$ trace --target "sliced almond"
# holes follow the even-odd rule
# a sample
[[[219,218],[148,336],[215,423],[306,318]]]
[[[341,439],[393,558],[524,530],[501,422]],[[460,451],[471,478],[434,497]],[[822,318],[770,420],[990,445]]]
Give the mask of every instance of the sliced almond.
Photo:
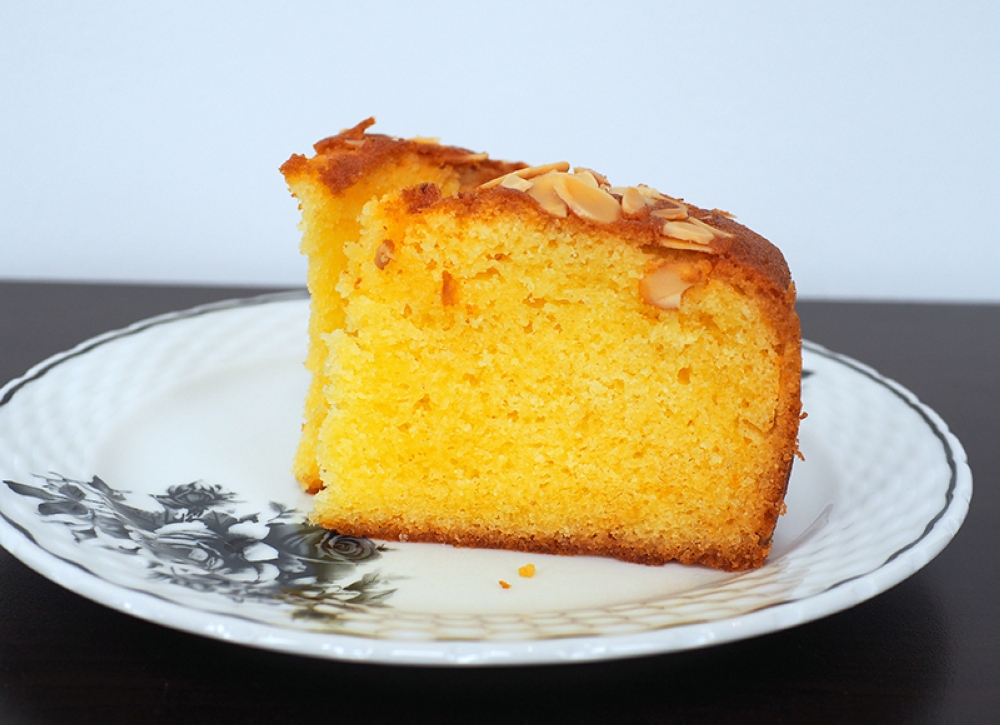
[[[663,265],[645,275],[639,282],[639,292],[642,299],[647,303],[664,310],[672,310],[680,308],[682,296],[686,290],[695,285],[695,282],[687,281],[682,277],[682,272],[670,265]]]
[[[574,176],[582,180],[590,186],[597,188],[601,188],[598,180],[594,173],[587,169],[581,168],[574,169]]]
[[[620,219],[622,212],[619,202],[607,192],[592,186],[575,175],[565,174],[553,174],[553,188],[558,195],[574,213],[581,217],[602,223],[610,223]]]
[[[568,213],[568,207],[556,192],[553,186],[553,178],[556,174],[547,174],[534,178],[531,188],[527,190],[528,195],[535,199],[548,214],[560,218],[565,218]]]
[[[514,172],[523,178],[531,178],[552,172],[567,172],[570,167],[569,162],[561,161],[521,169]]]
[[[657,201],[662,200],[667,198],[657,190],[644,184],[640,184],[635,188],[645,197]]]
[[[565,172],[569,170],[570,166],[568,162],[563,161],[538,166],[522,168],[503,176],[495,178],[482,184],[480,188],[489,188],[501,184],[506,177],[514,175],[524,179],[530,179],[553,171],[558,172]]]
[[[646,198],[634,187],[626,187],[621,195],[621,206],[626,217],[635,217],[645,212],[648,208]]]
[[[669,220],[664,222],[661,228],[661,233],[665,236],[683,241],[691,242],[697,244],[706,245],[710,244],[715,235],[710,227],[702,228],[691,223],[691,220],[679,221],[673,221]],[[657,214],[654,210],[653,215]]]
[[[731,233],[716,228],[694,217],[690,217],[687,221],[698,228],[709,232],[716,236],[731,237]]]
[[[611,193],[623,196],[627,189],[632,188],[636,190],[644,200],[648,207],[655,206],[658,201],[668,199],[668,197],[666,197],[656,190],[643,184],[639,184],[632,187],[619,187],[621,186],[609,187],[607,190]]]
[[[503,179],[498,186],[514,189],[520,191],[528,191],[533,185],[533,181],[525,179],[514,174],[509,174],[501,178]]]
[[[516,176],[516,171],[508,174],[496,177],[482,184],[481,184],[479,188],[486,189],[492,188],[500,185],[504,183],[507,178],[512,176]]]
[[[606,176],[592,169],[585,167],[575,167],[573,171],[575,175],[588,175],[595,180],[598,186],[607,190],[610,190],[610,185]]]
[[[677,200],[667,197],[663,197],[657,202],[658,208],[651,211],[651,215],[673,221],[680,220],[688,219],[688,206]],[[667,202],[670,206],[659,206],[662,202]]]

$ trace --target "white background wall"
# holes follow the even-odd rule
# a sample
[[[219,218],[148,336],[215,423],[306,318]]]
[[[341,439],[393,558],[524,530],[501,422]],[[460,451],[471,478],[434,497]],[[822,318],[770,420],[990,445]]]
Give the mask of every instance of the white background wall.
[[[824,2],[464,2],[441,0],[410,2],[7,2],[0,3],[0,278],[302,285],[305,267],[297,252],[297,210],[276,169],[292,152],[309,152],[312,142],[375,114],[378,131],[402,136],[429,135],[499,157],[538,163],[561,159],[602,170],[617,184],[644,182],[703,206],[725,208],[784,249],[802,297],[1000,301],[1000,2]]]

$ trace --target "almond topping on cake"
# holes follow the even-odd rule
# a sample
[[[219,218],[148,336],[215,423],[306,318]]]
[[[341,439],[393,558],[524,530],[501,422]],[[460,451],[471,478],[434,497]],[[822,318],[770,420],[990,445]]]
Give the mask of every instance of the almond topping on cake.
[[[701,245],[706,245],[710,244],[714,236],[711,230],[702,229],[688,221],[673,221],[667,220],[660,229],[664,235],[678,240],[691,242]]]
[[[636,187],[627,187],[622,191],[621,200],[622,210],[626,217],[638,217],[648,212],[649,206],[646,199]]]
[[[649,215],[664,220],[660,230],[664,238],[661,247],[715,253],[710,244],[716,236],[727,237],[731,235],[689,215],[689,207],[681,200],[664,195],[651,187],[642,184],[626,187],[611,187],[605,175],[584,167],[576,167],[570,174],[567,161],[548,164],[519,169],[484,183],[479,188],[502,187],[525,193],[535,199],[546,213],[558,218],[565,218],[570,211],[578,217],[602,224],[614,223],[623,217],[630,220],[642,219]]]
[[[700,272],[691,265],[675,264],[667,263],[653,270],[640,280],[639,287],[640,295],[645,302],[664,310],[674,310],[680,308],[682,296],[687,290],[700,282]]]
[[[544,211],[557,218],[565,218],[568,213],[568,206],[554,189],[554,174],[546,174],[535,179],[526,193],[538,202]]]
[[[553,187],[556,193],[577,216],[601,223],[610,223],[618,220],[622,214],[622,209],[618,201],[612,196],[598,187],[593,176],[587,177],[585,171],[583,175],[555,174],[553,180]],[[594,179],[594,185],[587,183]]]
[[[569,163],[564,161],[518,169],[510,173],[488,181],[482,184],[480,188],[491,188],[495,186],[503,184],[505,179],[511,176],[516,176],[522,179],[530,179],[552,172],[567,172],[570,167]]]
[[[688,218],[688,207],[679,200],[663,197],[659,201],[666,201],[669,205],[665,207],[660,207],[650,213],[653,215],[667,220],[674,221],[683,220]]]

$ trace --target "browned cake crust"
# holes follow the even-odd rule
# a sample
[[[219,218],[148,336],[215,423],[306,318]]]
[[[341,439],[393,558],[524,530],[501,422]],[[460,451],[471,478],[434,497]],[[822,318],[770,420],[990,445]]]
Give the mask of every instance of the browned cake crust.
[[[503,174],[524,167],[523,163],[509,162],[489,159],[486,153],[479,153],[458,147],[441,145],[432,141],[403,139],[381,134],[367,133],[367,129],[375,123],[375,118],[368,118],[355,126],[314,144],[315,156],[311,158],[298,154],[292,155],[279,169],[289,183],[302,174],[315,173],[332,195],[338,195],[350,188],[359,180],[394,160],[415,153],[426,163],[442,167],[453,167],[459,170],[461,188],[471,188]]]
[[[689,548],[666,552],[660,548],[645,545],[641,542],[621,541],[608,531],[588,537],[566,536],[503,536],[487,530],[478,531],[472,527],[463,531],[425,527],[418,531],[403,527],[358,525],[352,522],[340,521],[331,524],[319,519],[318,524],[334,529],[341,535],[389,541],[439,543],[458,547],[499,549],[541,554],[597,556],[608,557],[631,563],[650,565],[660,565],[673,562],[689,565],[700,565],[727,571],[744,571],[762,567],[770,550],[770,537],[763,546],[750,545],[737,552],[712,548]],[[781,511],[776,510],[774,516],[775,522]],[[773,532],[773,523],[769,530]]]

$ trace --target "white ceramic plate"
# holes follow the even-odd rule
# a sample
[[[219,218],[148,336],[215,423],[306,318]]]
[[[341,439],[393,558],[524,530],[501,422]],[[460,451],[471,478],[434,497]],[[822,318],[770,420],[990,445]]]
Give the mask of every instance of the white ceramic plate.
[[[162,316],[94,339],[38,365],[0,393],[0,544],[36,571],[72,591],[134,616],[189,632],[257,647],[332,659],[418,665],[505,665],[587,661],[683,650],[777,631],[848,608],[906,579],[940,552],[956,533],[967,512],[973,484],[963,449],[938,416],[907,391],[862,365],[808,343],[805,349],[803,462],[797,462],[771,557],[760,571],[733,574],[677,565],[649,567],[590,557],[557,557],[419,544],[380,544],[321,532],[302,524],[309,505],[289,473],[307,377],[303,367],[308,302],[299,294],[229,302]],[[519,577],[518,568],[531,562],[537,570],[533,578]]]

